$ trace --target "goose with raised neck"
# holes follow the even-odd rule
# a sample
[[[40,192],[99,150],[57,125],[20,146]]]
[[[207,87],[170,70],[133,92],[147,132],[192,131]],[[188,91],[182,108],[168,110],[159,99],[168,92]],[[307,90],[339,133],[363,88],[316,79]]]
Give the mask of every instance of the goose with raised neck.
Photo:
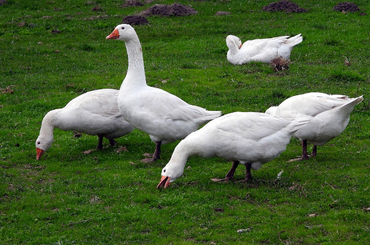
[[[221,111],[209,111],[203,108],[189,104],[176,96],[160,89],[148,86],[146,82],[143,55],[141,45],[137,34],[133,27],[127,24],[121,24],[116,27],[111,34],[106,37],[106,39],[115,39],[125,42],[128,58],[128,70],[121,86],[118,98],[118,105],[123,117],[135,127],[144,132],[148,133],[151,139],[156,145],[154,153],[150,158],[143,159],[144,163],[154,161],[160,158],[161,145],[181,139],[185,138],[190,133],[197,130],[201,125],[221,115]]]

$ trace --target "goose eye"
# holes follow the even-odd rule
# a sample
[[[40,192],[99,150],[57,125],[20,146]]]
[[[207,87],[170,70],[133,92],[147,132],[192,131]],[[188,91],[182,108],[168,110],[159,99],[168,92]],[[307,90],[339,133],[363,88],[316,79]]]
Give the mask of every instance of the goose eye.
[[[163,171],[165,174],[166,170],[166,169],[164,169]]]
[[[40,143],[41,142],[37,142],[38,146]]]
[[[126,27],[121,27],[122,30],[126,29],[124,28]]]

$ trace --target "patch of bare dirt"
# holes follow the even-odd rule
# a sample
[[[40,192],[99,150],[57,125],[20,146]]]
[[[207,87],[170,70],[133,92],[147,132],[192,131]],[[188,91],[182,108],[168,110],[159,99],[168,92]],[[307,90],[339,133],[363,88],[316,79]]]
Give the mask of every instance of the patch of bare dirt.
[[[148,0],[150,1],[145,1],[145,3],[144,2],[144,1],[131,0],[127,0],[121,5],[123,8],[130,7],[137,7],[144,6],[144,4],[146,3],[150,3],[153,1]]]
[[[100,12],[104,10],[99,6],[94,6],[96,7],[93,7],[91,11],[96,12]]]
[[[81,152],[85,155],[87,155],[97,150],[95,149],[91,149]]]
[[[73,134],[74,134],[73,137],[76,138],[80,138],[82,135],[83,134],[76,131],[74,131]]]
[[[61,31],[56,29],[53,29],[51,32],[51,33],[56,34],[61,33]]]
[[[102,19],[106,19],[110,16],[106,15],[103,15],[99,16],[94,16],[87,18],[82,19],[84,20],[91,20]]]
[[[132,15],[133,16],[128,16],[124,17],[122,23],[133,25],[144,25],[149,24],[149,22],[144,16]]]
[[[274,71],[278,72],[281,71],[288,70],[289,68],[289,63],[290,63],[289,61],[282,58],[283,57],[279,57],[274,59],[273,59],[270,64]]]
[[[140,2],[141,1],[132,0],[128,0],[122,4],[122,7],[135,7],[144,6],[144,3]]]
[[[263,6],[263,11],[270,12],[279,12],[294,13],[298,13],[307,12],[307,10],[298,6],[298,5],[292,2],[286,0],[282,0],[282,1],[270,3],[270,4],[264,7]]]
[[[197,13],[197,11],[192,8],[181,4],[175,3],[171,5],[159,4],[157,4],[143,11],[138,14],[140,16],[150,16],[154,15],[159,16],[183,16],[192,15]]]
[[[348,2],[341,2],[343,3],[339,3],[333,8],[335,11],[348,12],[355,12],[360,11],[359,7],[356,4]]]
[[[120,146],[116,151],[117,153],[124,152],[128,152],[127,148],[125,147],[127,146]]]
[[[230,15],[232,13],[230,12],[223,11],[219,11],[215,14],[218,16],[226,15]]]
[[[6,88],[0,88],[0,90],[1,94],[5,94],[10,93],[8,94],[13,94],[14,91],[13,91],[12,87],[15,87],[15,85],[11,85]]]

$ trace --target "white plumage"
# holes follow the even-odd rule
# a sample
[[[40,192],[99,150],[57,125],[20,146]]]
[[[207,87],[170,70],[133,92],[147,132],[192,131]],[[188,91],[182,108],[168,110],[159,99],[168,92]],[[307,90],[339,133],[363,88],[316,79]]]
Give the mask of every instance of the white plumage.
[[[317,147],[325,144],[342,133],[348,125],[350,119],[350,115],[356,105],[363,100],[363,95],[356,98],[350,98],[345,95],[329,95],[324,93],[312,92],[291,97],[282,102],[278,107],[271,107],[265,112],[268,114],[289,118],[295,118],[304,116],[308,116],[312,118],[309,124],[297,131],[294,136],[303,141],[302,142],[302,156],[299,160],[308,159],[309,157],[307,153],[307,141],[315,145],[314,146],[311,156],[314,157],[317,153]]]
[[[289,61],[291,52],[294,46],[302,42],[303,39],[300,33],[296,36],[289,38],[289,36],[283,36],[271,38],[249,40],[242,44],[241,39],[233,35],[229,35],[226,39],[226,43],[229,49],[227,53],[227,60],[231,63],[235,65],[241,65],[253,61],[269,63],[274,59],[280,57]]]
[[[126,76],[121,86],[118,98],[118,105],[124,118],[138,129],[149,134],[151,139],[156,143],[156,149],[151,160],[147,159],[147,161],[154,161],[160,157],[160,145],[185,138],[190,133],[196,130],[203,124],[208,121],[221,116],[221,111],[207,111],[206,109],[186,103],[181,99],[163,90],[148,86],[146,82],[143,57],[141,45],[138,37],[133,27],[127,24],[122,24],[117,26],[107,39],[117,39],[125,42],[128,56],[128,68]]]
[[[124,120],[118,108],[117,104],[118,90],[112,89],[101,89],[88,92],[77,97],[72,100],[63,108],[50,111],[46,114],[43,120],[39,135],[36,141],[37,157],[35,158],[40,159],[43,153],[50,148],[54,140],[53,135],[54,128],[56,127],[62,130],[73,130],[91,135],[99,135],[98,149],[102,149],[102,143],[103,137],[108,138],[112,146],[114,143],[114,139],[125,135],[131,132],[135,128],[125,120]]]
[[[284,118],[280,118],[263,113],[249,112],[234,112],[213,120],[197,131],[189,135],[177,145],[168,164],[162,170],[162,178],[157,188],[166,187],[173,181],[182,176],[188,157],[194,155],[198,155],[202,157],[218,157],[233,161],[233,166],[226,176],[226,179],[232,179],[236,168],[239,163],[244,164],[247,170],[246,179],[251,179],[250,169],[257,170],[265,163],[270,161],[279,156],[285,149],[293,133],[308,123],[310,119],[306,117],[290,120]]]

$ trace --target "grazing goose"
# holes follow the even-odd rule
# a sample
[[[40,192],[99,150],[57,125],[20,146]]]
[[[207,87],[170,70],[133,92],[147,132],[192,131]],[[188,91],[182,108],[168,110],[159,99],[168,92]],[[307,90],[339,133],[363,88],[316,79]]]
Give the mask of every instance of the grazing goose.
[[[161,173],[162,177],[160,182],[156,188],[166,187],[182,175],[188,158],[193,155],[197,155],[203,157],[218,157],[233,161],[233,166],[229,172],[223,180],[233,179],[234,172],[239,163],[246,165],[246,180],[251,180],[251,169],[258,170],[263,164],[272,160],[277,157],[286,149],[291,137],[294,132],[308,123],[310,119],[306,117],[290,120],[284,118],[280,118],[263,113],[249,112],[236,112],[225,115],[210,122],[197,131],[190,134],[177,145],[168,164],[163,168]]]
[[[290,60],[290,54],[294,46],[302,42],[302,38],[301,34],[296,35],[296,36],[289,38],[289,36],[283,36],[271,38],[250,40],[246,41],[243,45],[240,39],[233,35],[229,35],[226,39],[226,43],[229,49],[227,53],[227,60],[231,63],[235,65],[240,65],[245,64],[252,61],[256,61],[260,62],[269,63],[274,59],[280,57],[286,60]]]
[[[293,159],[290,161],[308,159],[309,157],[307,151],[307,141],[315,145],[314,146],[310,157],[315,157],[317,154],[317,146],[321,146],[325,144],[342,133],[348,125],[351,113],[356,105],[363,100],[363,95],[356,98],[350,98],[345,95],[329,95],[324,93],[312,92],[291,97],[282,102],[278,107],[271,107],[265,112],[268,114],[289,118],[295,118],[303,116],[310,116],[312,119],[309,124],[297,131],[294,136],[302,141],[302,157],[297,159]]]
[[[74,130],[91,135],[98,135],[99,139],[97,149],[101,149],[103,137],[109,139],[111,145],[115,144],[114,139],[125,135],[131,132],[135,128],[124,120],[118,108],[117,104],[118,90],[112,89],[101,89],[85,93],[73,99],[63,108],[50,111],[46,114],[43,120],[39,135],[36,141],[36,146],[37,154],[36,159],[39,160],[45,151],[49,149],[53,142],[53,132],[55,127],[65,131],[70,130]]]
[[[128,58],[128,68],[126,76],[121,85],[118,100],[118,106],[124,118],[136,128],[149,134],[152,141],[156,144],[156,148],[152,158],[147,158],[142,161],[146,162],[154,161],[160,158],[160,154],[161,144],[164,144],[185,138],[187,135],[196,130],[203,124],[221,115],[221,111],[207,111],[206,109],[186,103],[181,99],[163,90],[148,86],[146,82],[142,49],[139,39],[133,27],[127,24],[122,24],[117,26],[114,30],[106,39],[117,39],[125,42]]]

